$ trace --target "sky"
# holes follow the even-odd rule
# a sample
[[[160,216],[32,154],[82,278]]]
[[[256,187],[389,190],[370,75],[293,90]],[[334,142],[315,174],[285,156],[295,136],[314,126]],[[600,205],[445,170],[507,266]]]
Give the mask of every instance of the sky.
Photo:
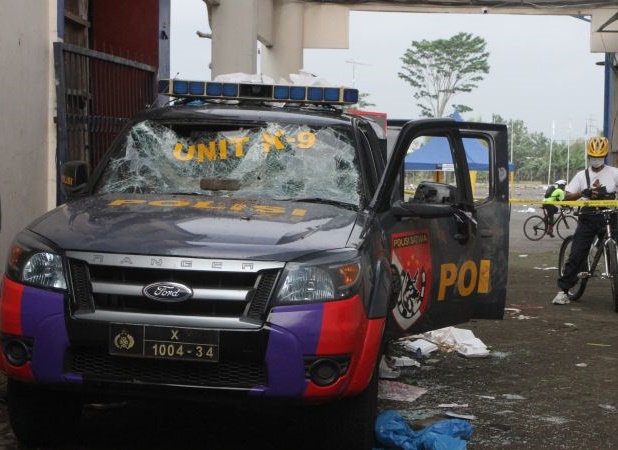
[[[453,96],[450,102],[470,106],[473,110],[462,115],[465,120],[490,122],[494,113],[508,120],[522,120],[530,132],[540,132],[557,141],[582,138],[603,129],[604,68],[596,64],[604,59],[604,53],[590,53],[590,23],[584,20],[568,16],[474,14],[354,12],[350,14],[349,35],[349,49],[304,49],[304,69],[337,86],[352,86],[369,95],[367,100],[375,105],[368,109],[385,112],[390,119],[416,119],[420,113],[410,85],[398,77],[402,65],[401,58],[413,41],[447,39],[460,32],[467,32],[483,38],[487,43],[490,71],[472,92]],[[194,80],[210,80],[210,39],[198,38],[196,31],[210,32],[205,3],[201,0],[171,0],[170,49],[171,76]]]

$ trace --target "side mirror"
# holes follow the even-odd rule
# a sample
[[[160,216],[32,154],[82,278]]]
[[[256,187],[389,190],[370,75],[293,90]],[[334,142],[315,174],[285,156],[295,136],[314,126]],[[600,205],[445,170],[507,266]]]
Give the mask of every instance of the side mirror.
[[[61,168],[61,187],[62,191],[69,199],[77,196],[85,190],[88,182],[88,164],[84,161],[69,161],[71,162],[64,163]]]
[[[447,204],[453,204],[457,202],[457,191],[455,186],[442,183],[422,181],[418,186],[415,192],[414,199],[417,200],[428,203]]]

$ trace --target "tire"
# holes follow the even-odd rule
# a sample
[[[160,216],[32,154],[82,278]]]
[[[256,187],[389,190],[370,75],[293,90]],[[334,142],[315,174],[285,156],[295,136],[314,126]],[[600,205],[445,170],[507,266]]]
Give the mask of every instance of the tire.
[[[556,230],[559,237],[563,240],[569,236],[573,235],[578,224],[578,220],[573,216],[569,215],[565,215],[556,225]]]
[[[327,404],[310,408],[310,417],[306,417],[306,423],[311,423],[314,430],[309,438],[311,442],[309,448],[330,448],[340,450],[371,450],[376,448],[375,423],[377,418],[378,400],[378,383],[379,375],[376,369],[366,389],[357,396],[340,399]],[[328,441],[328,446],[323,444]]]
[[[563,241],[560,248],[559,255],[559,275],[562,276],[564,272],[564,267],[569,256],[570,255],[573,238],[572,234],[571,236],[566,237]],[[575,301],[579,299],[583,294],[587,284],[589,278],[578,278],[577,283],[569,289],[568,296],[571,301]]]
[[[531,216],[524,222],[523,229],[525,235],[528,239],[533,241],[537,241],[543,238],[547,232],[547,228],[545,223],[544,218],[538,215]]]
[[[611,284],[612,297],[613,301],[614,311],[618,313],[618,250],[615,241],[609,241],[607,245],[609,268],[609,276]]]
[[[81,418],[82,404],[69,394],[40,388],[30,384],[9,379],[7,383],[7,399],[9,419],[13,431],[19,442],[29,447],[35,447],[68,443],[74,440],[77,435],[78,426]]]

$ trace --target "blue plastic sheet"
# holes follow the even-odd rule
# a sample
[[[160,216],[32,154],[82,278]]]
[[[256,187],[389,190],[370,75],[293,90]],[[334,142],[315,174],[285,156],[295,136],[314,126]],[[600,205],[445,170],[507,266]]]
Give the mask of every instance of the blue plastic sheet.
[[[396,412],[388,410],[381,413],[376,420],[375,431],[378,443],[388,449],[415,450],[466,450],[467,442],[472,434],[474,428],[467,421],[459,419],[447,419],[436,422],[429,426],[420,430],[413,430],[409,425],[406,419]]]

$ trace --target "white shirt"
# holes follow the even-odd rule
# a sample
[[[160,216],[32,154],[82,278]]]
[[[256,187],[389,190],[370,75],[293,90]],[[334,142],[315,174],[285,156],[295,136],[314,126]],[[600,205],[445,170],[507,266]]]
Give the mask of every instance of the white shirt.
[[[566,186],[565,191],[573,193],[580,193],[585,189],[589,187],[592,188],[598,179],[600,186],[605,186],[608,193],[612,193],[618,191],[618,168],[612,166],[604,165],[600,171],[596,172],[593,171],[589,168],[578,172],[573,178],[570,183]],[[587,169],[590,176],[590,186],[588,186],[585,173]]]

